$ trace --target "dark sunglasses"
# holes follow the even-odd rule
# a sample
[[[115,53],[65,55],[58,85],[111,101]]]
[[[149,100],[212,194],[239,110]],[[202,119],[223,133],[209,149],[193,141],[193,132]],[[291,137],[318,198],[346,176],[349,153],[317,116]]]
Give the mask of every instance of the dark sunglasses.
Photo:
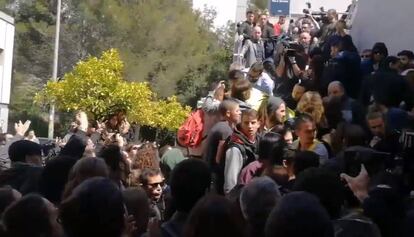
[[[147,187],[151,189],[154,189],[158,187],[159,186],[162,188],[166,187],[165,186],[165,181],[164,181],[157,183],[147,184]]]

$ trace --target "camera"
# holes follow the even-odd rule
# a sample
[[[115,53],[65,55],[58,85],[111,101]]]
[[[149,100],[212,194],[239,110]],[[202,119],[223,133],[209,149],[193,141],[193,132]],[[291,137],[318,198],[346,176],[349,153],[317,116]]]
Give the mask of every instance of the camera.
[[[357,149],[349,150],[345,151],[344,155],[345,167],[345,173],[351,176],[356,177],[360,173],[361,165],[363,164],[367,171],[369,176],[372,177],[381,172],[389,169],[393,169],[395,165],[394,158],[391,153],[380,152],[370,149],[366,148]]]

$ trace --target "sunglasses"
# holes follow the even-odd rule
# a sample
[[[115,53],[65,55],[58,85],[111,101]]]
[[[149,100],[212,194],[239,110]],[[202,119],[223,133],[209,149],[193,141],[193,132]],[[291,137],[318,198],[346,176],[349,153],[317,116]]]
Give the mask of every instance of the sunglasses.
[[[165,186],[165,181],[164,181],[157,183],[147,184],[147,187],[151,189],[156,189],[158,187],[164,188]]]
[[[371,58],[371,55],[361,55],[361,58]]]

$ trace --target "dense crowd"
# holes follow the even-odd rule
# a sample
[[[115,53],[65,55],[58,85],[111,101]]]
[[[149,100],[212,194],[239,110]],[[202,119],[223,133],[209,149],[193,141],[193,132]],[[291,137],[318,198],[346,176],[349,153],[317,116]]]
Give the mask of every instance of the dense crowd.
[[[248,10],[246,21],[239,25],[235,62],[229,67],[228,80],[215,83],[208,95],[200,100],[195,111],[190,115],[179,130],[175,141],[166,141],[160,146],[152,142],[135,143],[130,140],[131,127],[127,120],[127,111],[118,111],[102,123],[88,120],[86,113],[78,111],[66,136],[58,141],[52,153],[43,146],[30,128],[30,121],[15,123],[15,135],[3,135],[0,150],[0,192],[1,236],[16,237],[118,237],[122,236],[177,237],[229,236],[252,237],[350,237],[367,236],[378,237],[413,236],[414,211],[412,207],[414,194],[414,109],[414,52],[404,49],[395,56],[389,56],[386,45],[381,42],[359,53],[346,29],[346,22],[338,18],[335,10],[329,10],[320,23],[311,14],[285,25],[284,15],[273,25],[269,22],[267,12],[257,14]]]

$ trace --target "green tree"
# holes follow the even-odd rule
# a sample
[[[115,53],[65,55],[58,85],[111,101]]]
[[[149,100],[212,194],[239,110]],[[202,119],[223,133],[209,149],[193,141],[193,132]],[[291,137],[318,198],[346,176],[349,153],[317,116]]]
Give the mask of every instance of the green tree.
[[[124,66],[116,50],[111,50],[104,52],[100,58],[91,57],[84,61],[79,62],[73,70],[65,75],[61,81],[55,82],[49,81],[43,90],[36,95],[35,100],[38,104],[47,104],[51,102],[55,103],[58,108],[69,112],[79,110],[86,111],[93,119],[102,120],[120,110],[127,111],[129,121],[139,123],[137,124],[174,130],[178,128],[187,116],[190,110],[188,107],[184,107],[177,101],[175,97],[171,97],[165,100],[156,100],[155,94],[151,91],[146,82],[128,82],[123,80]]]

